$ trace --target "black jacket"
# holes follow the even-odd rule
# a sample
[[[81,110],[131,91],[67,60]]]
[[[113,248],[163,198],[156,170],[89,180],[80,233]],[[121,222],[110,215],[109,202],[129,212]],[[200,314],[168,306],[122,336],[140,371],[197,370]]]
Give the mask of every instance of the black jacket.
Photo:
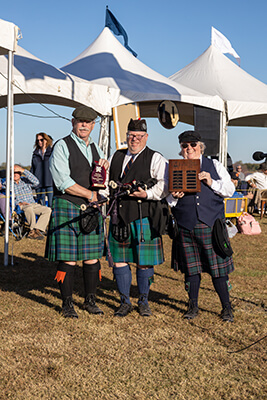
[[[53,182],[51,174],[49,168],[49,159],[51,155],[52,151],[52,150],[51,146],[47,147],[43,160],[40,154],[38,149],[36,149],[33,153],[31,164],[31,171],[38,179],[40,183],[38,187],[40,188],[43,187],[48,187],[53,186]]]

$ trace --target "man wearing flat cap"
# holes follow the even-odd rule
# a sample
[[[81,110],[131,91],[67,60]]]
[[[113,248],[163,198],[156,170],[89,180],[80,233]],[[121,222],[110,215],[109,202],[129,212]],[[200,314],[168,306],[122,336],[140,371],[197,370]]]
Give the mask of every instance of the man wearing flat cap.
[[[173,246],[172,262],[174,267],[184,273],[185,278],[185,288],[189,296],[189,303],[188,308],[184,315],[185,319],[194,319],[198,314],[198,296],[202,272],[206,272],[211,275],[213,284],[222,304],[221,317],[223,321],[233,322],[233,314],[229,296],[229,281],[228,274],[234,270],[232,257],[217,250],[213,240],[213,228],[217,219],[219,223],[224,219],[224,197],[230,197],[234,194],[235,188],[227,171],[219,161],[210,159],[203,156],[205,145],[201,140],[200,134],[196,131],[185,131],[179,135],[179,141],[183,158],[189,160],[200,160],[200,172],[198,176],[201,182],[201,191],[196,193],[173,192],[167,199],[178,226],[178,236],[174,239]]]
[[[141,316],[148,316],[152,314],[148,303],[149,285],[153,282],[154,266],[160,264],[164,261],[161,235],[165,227],[161,220],[162,215],[161,200],[166,196],[168,189],[168,162],[162,155],[146,146],[148,138],[146,121],[143,119],[131,120],[128,125],[127,138],[128,149],[122,150],[117,150],[110,160],[109,180],[121,185],[135,181],[145,183],[143,187],[137,186],[132,194],[118,198],[115,206],[117,213],[115,222],[112,213],[111,218],[109,237],[110,249],[115,265],[113,270],[120,296],[120,305],[114,316],[124,317],[131,312],[133,308],[130,299],[130,290],[132,278],[130,263],[136,263],[136,277],[139,294],[138,305],[138,311]]]
[[[72,296],[76,261],[83,261],[83,274],[85,297],[83,308],[91,314],[104,314],[95,303],[96,290],[99,278],[100,268],[99,258],[103,256],[104,238],[102,218],[97,213],[98,222],[95,229],[88,233],[84,233],[80,228],[80,206],[97,200],[97,192],[91,189],[90,175],[92,171],[93,163],[97,163],[107,170],[109,164],[107,160],[104,160],[102,152],[89,136],[94,127],[97,114],[92,108],[81,106],[74,110],[73,114],[71,134],[58,141],[54,146],[50,161],[50,169],[55,186],[53,210],[46,247],[46,255],[50,261],[58,261],[57,273],[55,278],[59,284],[63,303],[62,312],[65,318],[79,318],[74,308]]]

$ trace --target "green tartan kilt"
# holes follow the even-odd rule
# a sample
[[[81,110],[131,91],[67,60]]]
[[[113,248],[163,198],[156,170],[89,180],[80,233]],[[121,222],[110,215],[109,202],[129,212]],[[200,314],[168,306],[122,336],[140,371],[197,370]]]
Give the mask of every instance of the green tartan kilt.
[[[79,222],[80,216],[80,207],[69,201],[59,198],[54,198],[46,245],[45,256],[50,261],[76,261],[83,260],[98,259],[103,256],[104,246],[104,237],[103,220],[101,215],[99,212],[99,227],[89,234],[83,234],[80,230]]]
[[[122,262],[128,262],[135,263],[138,265],[157,265],[163,263],[164,261],[162,238],[160,236],[153,238],[151,236],[151,231],[149,222],[148,218],[142,218],[143,232],[145,241],[143,242],[140,241],[140,219],[130,223],[130,234],[129,239],[121,243],[115,240],[112,235],[111,230],[112,225],[110,226],[109,235],[109,243],[110,249],[113,259],[113,261],[117,263]]]

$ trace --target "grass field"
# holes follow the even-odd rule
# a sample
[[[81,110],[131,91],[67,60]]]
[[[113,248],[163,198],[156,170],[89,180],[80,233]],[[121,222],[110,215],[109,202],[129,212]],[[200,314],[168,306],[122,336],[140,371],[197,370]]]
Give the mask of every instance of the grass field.
[[[222,399],[226,400],[266,399],[266,266],[267,244],[267,216],[260,222],[263,234],[253,237],[237,234],[231,241],[234,251],[235,272],[230,275],[232,285],[231,298],[234,308],[235,322],[231,324],[222,322],[219,317],[221,307],[208,275],[203,274],[199,298],[200,315],[190,323],[182,319],[182,315],[186,308],[187,298],[183,283],[183,276],[170,268],[170,239],[164,235],[165,253],[165,263],[155,268],[155,283],[151,285],[150,301],[153,317],[141,318],[136,309],[124,319],[113,318],[114,309],[119,305],[119,298],[111,271],[102,259],[102,279],[98,291],[98,303],[104,312],[104,316],[93,316],[82,310],[83,292],[81,263],[76,268],[74,299],[79,320],[66,320],[60,315],[61,303],[59,290],[54,280],[56,265],[43,259],[45,242],[26,239],[16,242],[10,237],[10,255],[13,249],[13,265],[3,267],[4,239],[0,238],[1,265],[0,280],[0,362],[1,368],[0,383],[0,399],[118,399],[122,400],[167,399]],[[133,274],[132,303],[137,304],[137,291],[134,266],[132,269]]]

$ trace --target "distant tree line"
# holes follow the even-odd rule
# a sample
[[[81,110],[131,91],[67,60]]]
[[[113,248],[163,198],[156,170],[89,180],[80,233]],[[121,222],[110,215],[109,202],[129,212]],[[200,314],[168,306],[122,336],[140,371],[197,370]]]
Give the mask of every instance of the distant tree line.
[[[260,166],[261,163],[243,163],[242,161],[238,161],[233,164],[234,171],[235,169],[236,171],[236,166],[241,164],[242,170],[246,176],[247,175],[250,174],[258,170]],[[263,159],[262,163],[264,161]]]

